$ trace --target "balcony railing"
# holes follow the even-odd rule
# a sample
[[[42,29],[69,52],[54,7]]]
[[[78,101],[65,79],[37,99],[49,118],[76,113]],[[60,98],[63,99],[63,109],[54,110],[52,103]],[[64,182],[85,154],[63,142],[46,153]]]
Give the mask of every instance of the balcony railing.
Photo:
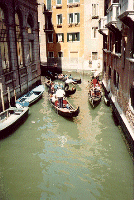
[[[104,17],[99,20],[99,32],[106,35],[108,34],[108,29],[106,28],[107,20],[107,16]]]
[[[107,23],[112,22],[117,22],[118,21],[118,17],[120,14],[120,4],[118,3],[113,3],[109,8],[107,11]]]

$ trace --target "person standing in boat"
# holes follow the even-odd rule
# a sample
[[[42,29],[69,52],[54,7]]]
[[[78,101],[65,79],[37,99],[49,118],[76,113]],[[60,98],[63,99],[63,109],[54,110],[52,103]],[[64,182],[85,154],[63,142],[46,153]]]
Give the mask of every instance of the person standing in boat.
[[[58,98],[59,108],[62,108],[63,106],[63,98],[65,94],[64,90],[61,89],[61,87],[59,87],[56,92],[56,97]]]

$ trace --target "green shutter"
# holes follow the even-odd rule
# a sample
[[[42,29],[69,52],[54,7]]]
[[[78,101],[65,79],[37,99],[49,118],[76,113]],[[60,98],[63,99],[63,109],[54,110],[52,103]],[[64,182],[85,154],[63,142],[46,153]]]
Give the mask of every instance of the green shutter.
[[[77,13],[77,23],[81,22],[80,21],[80,13]]]
[[[67,43],[69,40],[69,33],[67,33]]]
[[[80,33],[78,31],[77,36],[77,41],[80,41]]]
[[[62,40],[64,43],[64,33],[62,33]]]
[[[60,22],[62,25],[62,15],[60,15]]]

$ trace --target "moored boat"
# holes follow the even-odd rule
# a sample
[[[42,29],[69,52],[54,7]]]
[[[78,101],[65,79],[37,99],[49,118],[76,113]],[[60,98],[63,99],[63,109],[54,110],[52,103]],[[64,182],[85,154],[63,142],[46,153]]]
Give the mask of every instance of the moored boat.
[[[41,98],[44,91],[45,90],[44,85],[40,85],[36,87],[32,90],[30,91],[29,92],[18,99],[16,101],[16,107],[20,107],[19,106],[23,107],[27,107],[31,105]]]
[[[28,115],[29,108],[27,107],[20,108],[12,107],[11,107],[6,110],[0,113],[0,138],[4,138],[6,136],[10,134],[14,131],[15,131],[18,126],[25,120]]]

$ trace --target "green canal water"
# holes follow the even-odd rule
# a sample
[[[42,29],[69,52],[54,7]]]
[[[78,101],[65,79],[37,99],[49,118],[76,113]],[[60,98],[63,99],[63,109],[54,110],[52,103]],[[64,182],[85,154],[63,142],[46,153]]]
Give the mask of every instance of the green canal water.
[[[92,109],[88,101],[87,81],[90,80],[89,76],[83,75],[75,74],[76,78],[82,77],[82,82],[79,86],[78,84],[76,93],[69,98],[70,102],[75,106],[80,105],[80,115],[72,120],[66,119],[58,115],[51,107],[47,99],[47,88],[43,95],[43,98],[30,107],[28,118],[14,133],[5,139],[0,141],[0,200],[133,200],[133,160],[124,139],[122,131],[115,124],[113,120],[110,108],[106,106],[102,100],[98,106],[94,109]]]

